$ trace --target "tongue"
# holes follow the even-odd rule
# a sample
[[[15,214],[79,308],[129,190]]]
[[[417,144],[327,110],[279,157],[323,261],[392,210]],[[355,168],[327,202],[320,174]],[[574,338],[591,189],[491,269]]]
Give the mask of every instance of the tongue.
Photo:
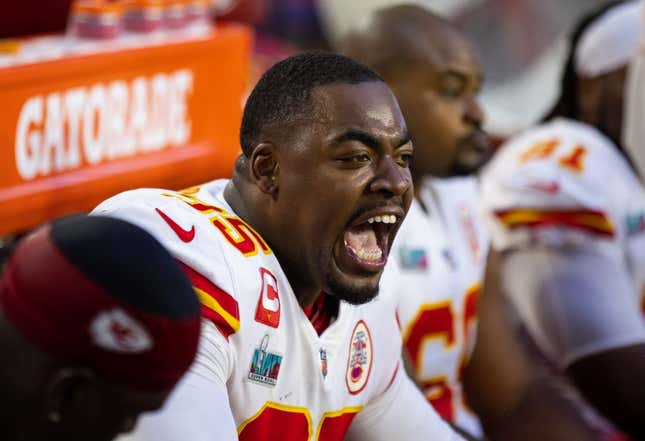
[[[381,251],[379,247],[374,229],[368,224],[362,224],[346,231],[344,235],[345,242],[355,253],[366,254],[379,254]]]

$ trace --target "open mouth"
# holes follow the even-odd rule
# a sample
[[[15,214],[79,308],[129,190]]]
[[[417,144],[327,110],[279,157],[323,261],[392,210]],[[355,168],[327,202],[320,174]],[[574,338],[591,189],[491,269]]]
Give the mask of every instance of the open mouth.
[[[341,260],[348,269],[352,269],[358,272],[378,272],[382,270],[386,262],[389,249],[389,245],[390,234],[395,226],[400,222],[401,216],[393,214],[381,214],[368,217],[363,217],[352,223],[343,233],[343,252],[340,253]]]

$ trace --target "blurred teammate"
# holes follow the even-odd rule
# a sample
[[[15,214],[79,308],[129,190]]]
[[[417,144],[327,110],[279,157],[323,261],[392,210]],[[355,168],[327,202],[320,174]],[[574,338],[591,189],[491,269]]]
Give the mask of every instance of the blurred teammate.
[[[503,272],[506,289],[533,337],[545,354],[564,370],[590,403],[635,439],[645,439],[645,323],[642,316],[645,281],[645,191],[630,163],[631,157],[620,147],[626,66],[638,50],[643,7],[632,0],[614,5],[586,19],[575,34],[564,78],[562,96],[554,115],[559,117],[527,131],[506,143],[486,170],[483,179],[483,195],[492,230],[494,246],[503,253]]]
[[[382,284],[382,290],[396,292],[405,346],[417,381],[428,399],[445,419],[474,436],[482,436],[479,420],[468,406],[467,401],[481,417],[488,435],[493,439],[594,439],[567,405],[550,388],[549,383],[539,376],[514,338],[514,331],[503,311],[503,303],[492,278],[481,301],[481,321],[476,341],[477,307],[489,246],[484,222],[479,213],[476,172],[489,156],[487,137],[481,128],[483,116],[476,97],[482,82],[481,66],[472,46],[460,32],[447,22],[416,6],[397,6],[380,10],[341,42],[343,52],[378,71],[392,88],[400,104],[415,145],[415,157],[412,169],[415,185],[415,199],[394,243],[391,262]],[[472,362],[468,363],[476,342],[477,347]]]
[[[259,81],[246,103],[240,136],[243,153],[238,157],[232,180],[217,180],[183,192],[146,189],[123,193],[101,204],[94,212],[126,218],[150,230],[180,260],[200,294],[207,323],[203,326],[203,344],[193,371],[160,415],[143,419],[134,439],[151,441],[274,440],[418,440],[421,432],[439,441],[458,438],[425,401],[400,365],[401,341],[392,298],[377,295],[379,281],[393,238],[413,198],[409,165],[413,147],[397,103],[389,88],[373,71],[347,58],[331,54],[302,54],[275,64]]]
[[[34,232],[21,241],[3,271],[0,287],[0,437],[4,440],[42,441],[111,440],[119,433],[131,430],[140,414],[160,408],[171,390],[193,361],[197,348],[200,326],[199,303],[189,282],[169,253],[148,233],[121,220],[99,217],[75,216],[56,221]]]

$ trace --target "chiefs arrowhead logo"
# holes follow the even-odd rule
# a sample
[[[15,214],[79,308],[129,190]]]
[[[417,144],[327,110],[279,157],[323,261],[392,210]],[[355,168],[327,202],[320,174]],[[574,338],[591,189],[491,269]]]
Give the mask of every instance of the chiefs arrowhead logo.
[[[108,311],[103,311],[98,314],[92,322],[90,326],[90,332],[96,345],[111,352],[124,353],[140,353],[149,350],[153,345],[153,340],[143,326],[121,309],[116,308]]]

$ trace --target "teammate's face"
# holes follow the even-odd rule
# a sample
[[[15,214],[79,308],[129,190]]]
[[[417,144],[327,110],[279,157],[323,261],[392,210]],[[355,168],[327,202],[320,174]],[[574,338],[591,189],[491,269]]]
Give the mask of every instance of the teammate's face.
[[[279,254],[293,286],[322,287],[327,292],[351,303],[363,303],[373,298],[378,293],[378,284],[393,238],[411,202],[412,190],[409,162],[412,154],[412,147],[404,121],[394,96],[386,85],[380,82],[367,82],[354,85],[336,84],[318,87],[313,94],[315,109],[310,120],[298,127],[290,137],[292,144],[279,150],[279,204],[284,217],[284,236],[281,240]]]
[[[429,42],[434,40],[434,44],[426,44],[412,60],[404,65],[391,67],[387,78],[399,102],[415,144],[415,157],[413,168],[415,178],[426,175],[447,176],[469,174],[478,170],[490,155],[488,138],[482,130],[483,115],[476,98],[480,89],[482,77],[480,64],[468,42],[454,33],[427,38]]]
[[[82,441],[86,440],[105,441],[111,441],[121,434],[127,433],[133,430],[139,417],[145,412],[158,410],[163,404],[169,392],[140,392],[105,383],[95,377],[74,382],[70,382],[65,388],[66,401],[62,402],[58,411],[59,421],[50,421],[50,431],[62,436],[56,437],[71,441]]]
[[[162,407],[169,393],[168,391],[162,392],[142,392],[125,389],[106,384],[102,384],[100,388],[102,393],[102,409],[96,414],[91,415],[96,417],[93,425],[88,425],[88,431],[96,430],[95,434],[91,439],[97,439],[113,440],[117,435],[130,432],[135,428],[138,418],[144,413],[158,410]]]
[[[19,365],[22,369],[16,369],[11,366],[0,366],[0,371],[4,380],[0,384],[0,391],[3,397],[0,403],[0,439],[25,440],[110,441],[122,433],[126,433],[132,430],[139,416],[144,412],[157,410],[162,406],[169,392],[145,392],[133,391],[102,382],[87,370],[82,368],[52,368],[52,363],[59,363],[48,358],[44,361],[31,357],[34,366]],[[17,356],[19,363],[23,361]]]

